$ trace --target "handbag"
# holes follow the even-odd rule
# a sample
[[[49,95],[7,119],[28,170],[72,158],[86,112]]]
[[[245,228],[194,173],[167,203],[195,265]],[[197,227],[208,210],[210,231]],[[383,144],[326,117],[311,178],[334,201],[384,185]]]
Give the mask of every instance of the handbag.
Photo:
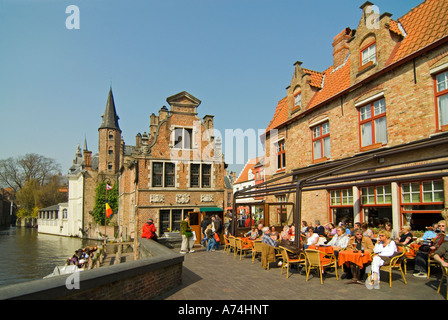
[[[186,230],[184,233],[184,235],[188,238],[189,238],[193,235],[192,234],[191,230]]]
[[[214,237],[217,242],[221,241],[220,240],[220,238],[218,234],[216,233],[214,233]]]

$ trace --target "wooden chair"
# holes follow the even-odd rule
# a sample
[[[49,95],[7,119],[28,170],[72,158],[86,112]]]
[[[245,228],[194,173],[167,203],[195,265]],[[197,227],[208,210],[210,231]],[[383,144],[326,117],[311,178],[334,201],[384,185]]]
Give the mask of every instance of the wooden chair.
[[[289,252],[293,252],[284,247],[280,246],[279,249],[280,249],[283,261],[281,271],[281,275],[283,275],[283,271],[285,267],[287,269],[287,273],[286,277],[289,278],[289,269],[292,264],[303,265],[307,264],[306,263],[306,258],[304,253],[300,251],[299,258],[295,259],[291,259],[288,254],[288,250]]]
[[[443,282],[446,277],[447,281],[447,293],[446,300],[448,300],[448,268],[446,267],[440,266],[442,270],[442,275],[439,286],[437,292],[438,293],[439,293]]]
[[[262,242],[260,241],[253,241],[252,256],[252,263],[254,263],[257,253],[261,255],[262,251]]]
[[[381,266],[380,269],[389,272],[389,282],[390,288],[392,285],[392,270],[396,269],[400,270],[404,283],[407,284],[403,268],[402,267],[402,263],[405,257],[405,252],[402,248],[398,247],[399,251],[397,254],[392,257],[389,264]]]
[[[431,266],[436,266],[436,267],[440,266],[439,261],[438,263],[435,259],[434,261],[434,253],[430,253],[429,255],[428,253],[428,258],[427,267],[428,265],[427,279],[429,279],[430,275],[430,270]]]
[[[231,236],[228,237],[229,243],[229,249],[227,254],[228,256],[231,250],[232,252],[232,249],[234,253],[234,257],[236,257],[236,246],[235,237]]]
[[[338,267],[336,259],[333,254],[327,254],[317,250],[307,249],[305,250],[306,260],[306,281],[308,281],[310,272],[312,268],[317,269],[320,276],[321,284],[323,284],[323,269],[327,267],[334,267],[336,275],[336,279],[339,280],[337,271]]]
[[[403,259],[404,273],[406,276],[407,272],[407,265],[408,261],[415,261],[416,255],[416,253],[414,249],[408,245],[402,247],[405,252],[405,254]]]
[[[236,248],[236,255],[237,255],[239,251],[240,255],[240,261],[242,258],[242,254],[245,253],[245,254],[250,251],[252,250],[252,246],[249,244],[245,242],[240,238],[235,238]]]
[[[228,250],[230,251],[230,242],[227,235],[224,234],[223,239],[224,237],[224,246],[223,253],[227,252],[225,251]]]

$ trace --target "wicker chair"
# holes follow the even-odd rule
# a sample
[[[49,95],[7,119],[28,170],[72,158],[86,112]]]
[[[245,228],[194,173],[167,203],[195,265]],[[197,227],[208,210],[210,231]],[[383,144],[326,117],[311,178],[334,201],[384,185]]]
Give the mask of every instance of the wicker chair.
[[[427,267],[428,265],[427,279],[429,279],[430,275],[430,270],[431,266],[435,266],[436,267],[440,266],[439,261],[438,263],[435,259],[434,261],[434,253],[430,253],[429,255],[428,253],[428,258]]]
[[[286,277],[289,278],[289,269],[292,264],[303,265],[307,264],[306,263],[306,257],[304,253],[300,251],[299,258],[295,259],[291,259],[288,254],[288,251],[292,252],[291,251],[284,247],[280,246],[279,249],[280,249],[283,261],[281,271],[281,275],[283,275],[283,271],[286,267],[287,271]]]
[[[252,250],[252,246],[249,244],[245,242],[243,242],[243,240],[239,238],[235,238],[236,248],[235,256],[238,255],[238,251],[240,254],[240,261],[242,258],[243,253],[246,253]]]
[[[448,300],[448,268],[446,267],[441,266],[442,271],[442,275],[439,286],[437,292],[438,294],[440,291],[441,287],[444,280],[445,279],[447,279],[447,293],[446,300]]]
[[[262,251],[262,242],[260,241],[253,241],[252,256],[252,263],[254,263],[257,253],[261,255]]]
[[[320,276],[321,284],[323,284],[323,278],[322,274],[324,268],[329,267],[334,267],[336,275],[336,279],[339,280],[337,271],[338,267],[336,259],[333,254],[327,254],[317,250],[307,249],[305,250],[306,260],[306,281],[308,281],[310,272],[312,268],[317,269]],[[323,257],[321,260],[321,255]]]
[[[231,236],[228,237],[229,243],[229,249],[227,255],[229,255],[230,251],[234,250],[233,251],[234,253],[234,257],[236,257],[236,251],[237,253],[236,246],[235,237]]]
[[[394,255],[390,260],[389,264],[381,266],[380,268],[380,272],[381,270],[389,272],[389,282],[390,288],[392,285],[392,272],[395,268],[396,269],[400,270],[404,283],[407,284],[403,268],[402,267],[402,263],[406,257],[405,254],[407,252],[400,247],[398,247],[399,252]],[[372,252],[372,256],[374,255]]]
[[[225,251],[228,250],[230,251],[231,248],[230,243],[228,236],[224,234],[223,239],[224,237],[224,246],[223,253],[227,252]]]

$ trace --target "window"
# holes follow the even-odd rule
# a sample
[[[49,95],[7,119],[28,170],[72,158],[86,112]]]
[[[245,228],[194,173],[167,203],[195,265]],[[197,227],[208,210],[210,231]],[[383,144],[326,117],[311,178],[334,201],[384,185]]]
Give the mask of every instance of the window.
[[[361,148],[370,146],[377,147],[383,144],[387,144],[387,133],[386,110],[386,105],[384,98],[362,107],[359,109],[360,117],[360,132]]]
[[[297,107],[301,108],[302,102],[301,92],[300,92],[296,94],[295,93],[294,100],[294,106]]]
[[[402,203],[434,203],[443,202],[444,200],[443,181],[439,180],[433,181],[425,181],[421,183],[420,182],[404,183],[401,185],[402,195]]]
[[[191,164],[190,167],[190,186],[193,187],[198,187],[207,188],[211,187],[211,164]]]
[[[444,207],[444,191],[443,180],[429,180],[427,181],[422,181],[403,183],[401,185],[401,202],[400,211],[405,219],[412,224],[414,230],[421,230],[435,221],[442,220],[441,211]]]
[[[330,193],[330,205],[333,206],[349,206],[353,205],[353,189],[344,189],[340,190],[332,190]]]
[[[110,155],[113,155],[113,149],[111,146],[108,151],[109,156]]]
[[[282,226],[286,225],[287,221],[287,206],[285,205],[280,205],[278,206],[277,207],[277,214],[276,225]],[[282,195],[280,196],[276,196],[276,202],[281,203],[286,203],[287,200],[286,195]]]
[[[365,66],[368,62],[376,63],[376,43],[373,43],[363,50],[362,49],[361,56],[361,66]]]
[[[330,158],[331,151],[330,140],[330,127],[328,121],[311,129],[313,130],[313,152],[314,160],[325,158]]]
[[[361,201],[362,205],[371,205],[392,204],[392,194],[390,185],[384,185],[386,186],[367,187],[361,188]]]
[[[68,210],[67,209],[63,209],[63,219],[67,219],[68,217]]]
[[[108,136],[109,140],[113,140],[114,139],[114,135],[112,131],[109,131]]]
[[[180,231],[180,222],[182,221],[183,217],[187,215],[188,213],[193,211],[193,209],[161,209],[159,213],[160,223],[159,229],[161,230],[161,235],[162,233],[171,231],[172,232],[176,231]]]
[[[190,149],[192,148],[193,134],[193,130],[188,128],[175,128],[174,133],[174,148],[183,149]]]
[[[284,170],[286,167],[286,161],[285,146],[285,142],[286,141],[282,140],[278,142],[277,143],[277,171]]]
[[[153,162],[152,179],[152,187],[175,187],[175,164],[167,162]]]
[[[113,170],[113,166],[111,162],[109,162],[108,165],[108,169],[109,171]]]
[[[437,107],[439,126],[440,130],[448,130],[448,71],[436,75],[436,91]]]

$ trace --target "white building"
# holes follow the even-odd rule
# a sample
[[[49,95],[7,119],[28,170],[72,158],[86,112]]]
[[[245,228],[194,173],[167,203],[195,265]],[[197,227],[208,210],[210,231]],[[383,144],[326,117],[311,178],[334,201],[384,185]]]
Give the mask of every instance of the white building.
[[[49,207],[38,210],[38,232],[42,233],[66,236],[72,235],[68,233],[68,203],[61,203]]]

